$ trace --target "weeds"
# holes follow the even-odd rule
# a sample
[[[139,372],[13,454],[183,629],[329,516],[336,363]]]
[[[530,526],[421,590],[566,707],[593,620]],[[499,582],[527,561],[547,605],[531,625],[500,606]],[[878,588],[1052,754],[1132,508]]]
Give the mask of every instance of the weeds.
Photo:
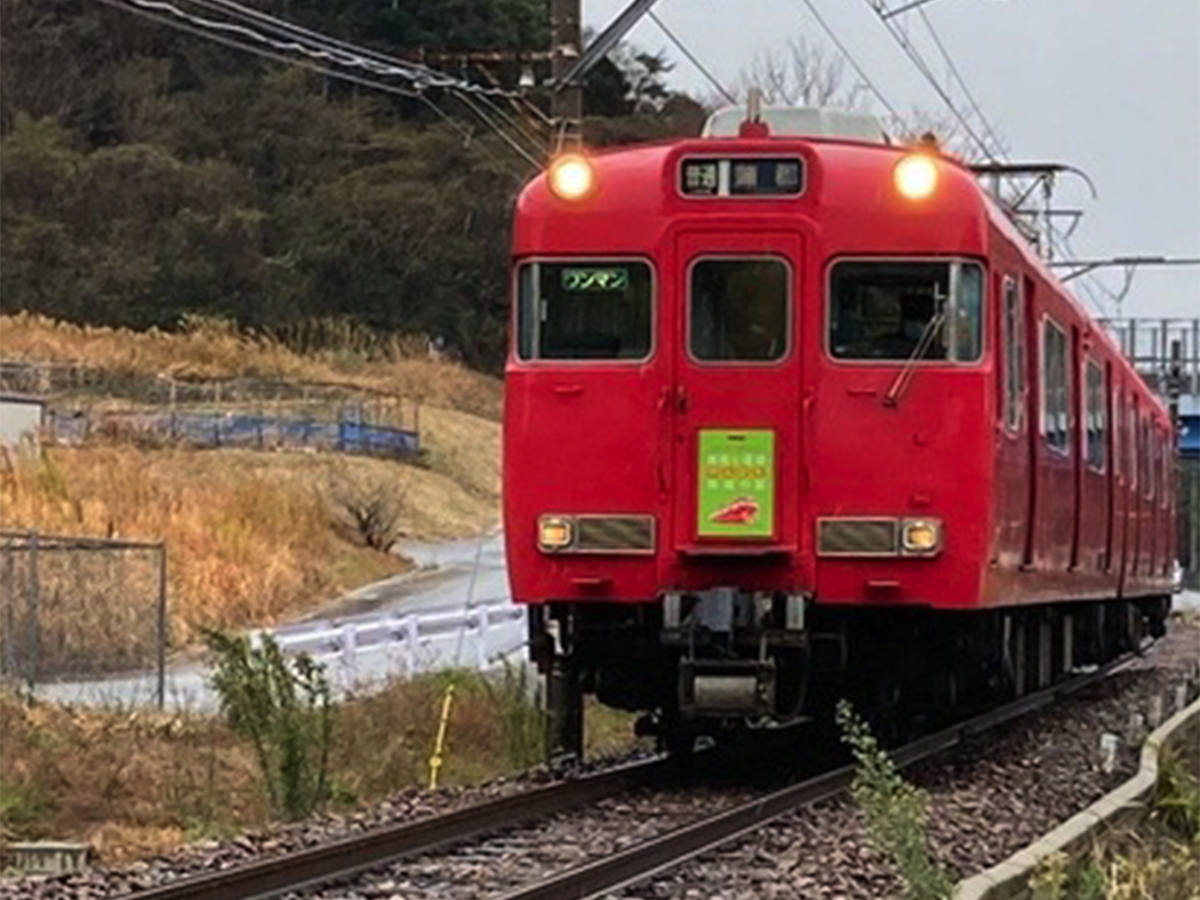
[[[481,674],[480,679],[486,695],[496,711],[499,719],[505,761],[515,769],[526,769],[545,761],[546,720],[544,714],[535,701],[536,685],[528,665],[512,665],[506,660],[499,681]]]
[[[1167,828],[1184,841],[1200,843],[1200,780],[1188,773],[1186,767],[1177,754],[1167,749],[1162,752],[1154,802],[1155,811]]]
[[[304,817],[324,803],[329,793],[329,755],[334,725],[329,684],[322,667],[303,654],[288,660],[270,635],[263,636],[261,646],[252,648],[248,639],[207,630],[204,641],[218,655],[212,681],[232,731],[252,743],[272,808],[291,821]]]
[[[865,816],[868,839],[891,860],[904,884],[904,896],[910,900],[950,900],[955,882],[950,874],[933,859],[928,849],[926,799],[924,793],[903,779],[866,724],[847,701],[840,701],[837,710],[837,721],[842,733],[842,739],[851,749],[857,766],[851,794]]]

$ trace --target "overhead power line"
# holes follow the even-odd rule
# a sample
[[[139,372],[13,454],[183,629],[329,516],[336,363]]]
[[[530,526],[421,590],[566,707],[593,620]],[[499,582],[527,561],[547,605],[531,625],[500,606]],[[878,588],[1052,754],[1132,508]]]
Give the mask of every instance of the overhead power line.
[[[737,104],[736,97],[711,73],[680,39],[661,20],[652,9],[647,11],[649,17],[707,80],[732,104]]]
[[[196,6],[232,17],[233,21],[194,15],[165,0],[100,0],[108,5],[232,48],[277,61],[297,65],[337,79],[408,98],[417,99],[469,138],[469,134],[441,109],[428,94],[430,90],[442,91],[458,100],[490,130],[527,163],[540,168],[541,143],[533,142],[533,153],[510,135],[481,108],[488,105],[500,118],[512,122],[493,102],[493,97],[516,98],[516,92],[474,84],[420,65],[383,54],[262,13],[230,0],[191,0]],[[528,135],[518,127],[518,133],[528,141]]]
[[[836,33],[823,17],[812,0],[802,0],[810,13],[868,89],[887,110],[897,125],[903,123],[903,118],[875,84]]]
[[[918,13],[932,40],[946,64],[954,80],[956,80],[975,115],[982,126],[986,135],[990,138],[998,156],[1002,158],[1006,157],[1004,142],[1000,139],[971,90],[924,9],[919,9]]]
[[[938,95],[946,107],[962,127],[971,141],[987,159],[994,161],[998,158],[956,104],[945,88],[933,73],[923,56],[904,30],[900,28],[887,14],[879,0],[865,0],[868,6],[874,11],[888,33],[917,70]]]

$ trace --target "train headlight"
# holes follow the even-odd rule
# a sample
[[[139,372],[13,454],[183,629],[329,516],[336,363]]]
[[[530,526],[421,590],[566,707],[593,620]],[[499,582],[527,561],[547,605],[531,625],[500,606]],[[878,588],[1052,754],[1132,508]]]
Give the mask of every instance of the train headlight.
[[[559,516],[542,516],[538,522],[538,542],[540,549],[546,552],[559,552],[571,546],[574,536],[574,526],[570,519]]]
[[[932,156],[922,153],[915,153],[903,157],[895,167],[894,178],[897,190],[905,197],[911,200],[920,200],[930,197],[936,188],[939,174],[937,162]]]
[[[934,519],[907,519],[902,522],[901,529],[901,548],[903,553],[911,555],[930,555],[940,551],[942,540],[942,530],[941,521]]]
[[[575,201],[583,199],[592,192],[595,181],[595,173],[591,162],[584,156],[577,154],[566,154],[555,159],[549,167],[548,178],[550,187],[554,194],[564,200]]]

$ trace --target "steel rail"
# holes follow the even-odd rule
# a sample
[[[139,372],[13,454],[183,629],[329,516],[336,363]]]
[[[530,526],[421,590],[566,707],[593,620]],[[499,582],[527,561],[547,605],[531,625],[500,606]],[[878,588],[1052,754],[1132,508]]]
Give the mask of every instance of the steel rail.
[[[760,827],[801,806],[837,795],[848,789],[854,777],[854,766],[847,766],[789,786],[632,847],[596,862],[580,865],[538,883],[506,893],[498,900],[590,900],[643,880]],[[1137,654],[1126,654],[1088,674],[1081,675],[915,741],[888,753],[900,769],[954,747],[968,737],[976,736],[1049,705],[1101,679],[1129,663]]]
[[[126,900],[255,900],[339,880],[401,859],[440,848],[486,833],[519,825],[642,786],[668,771],[672,762],[664,757],[655,757],[560,783],[525,791],[413,822],[383,826],[367,832],[281,856],[195,876],[125,895]]]

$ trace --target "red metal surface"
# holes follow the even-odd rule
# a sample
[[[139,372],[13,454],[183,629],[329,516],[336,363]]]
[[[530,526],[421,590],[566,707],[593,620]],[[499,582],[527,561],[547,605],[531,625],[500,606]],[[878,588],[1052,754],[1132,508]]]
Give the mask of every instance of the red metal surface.
[[[585,203],[562,202],[539,177],[521,195],[515,220],[514,259],[636,257],[652,262],[655,272],[654,351],[646,362],[508,362],[504,424],[505,526],[511,582],[518,602],[561,600],[653,601],[665,591],[725,586],[812,593],[818,603],[921,604],[957,609],[1080,598],[1164,595],[1173,551],[1169,495],[1161,485],[1152,503],[1140,485],[1130,488],[1126,405],[1132,401],[1164,442],[1170,439],[1167,414],[1100,329],[1072,300],[965,170],[945,161],[935,196],[924,202],[905,201],[892,187],[898,149],[836,140],[691,140],[596,155],[596,190]],[[825,352],[827,278],[833,260],[858,257],[965,257],[985,265],[984,356],[974,365],[921,364],[895,408],[882,402],[902,365],[898,362],[836,362]],[[792,352],[776,365],[704,367],[689,358],[686,343],[686,281],[689,264],[700,255],[749,254],[785,256],[793,271]],[[701,428],[773,428],[777,439],[776,534],[765,545],[696,539],[696,432]],[[807,187],[799,198],[683,198],[676,189],[680,157],[695,154],[800,154],[807,164]],[[940,516],[945,526],[945,550],[933,559],[818,558],[813,547],[818,516]],[[655,555],[542,555],[535,542],[540,513],[651,513],[658,521]],[[1040,438],[1039,358],[1042,320],[1049,315],[1066,331],[1071,343],[1072,453],[1058,454]],[[1017,279],[1025,293],[1027,392],[1022,426],[1014,433],[1004,429],[1000,299],[1004,277]],[[1085,358],[1110,371],[1110,422],[1105,473],[1085,470],[1082,400]]]

